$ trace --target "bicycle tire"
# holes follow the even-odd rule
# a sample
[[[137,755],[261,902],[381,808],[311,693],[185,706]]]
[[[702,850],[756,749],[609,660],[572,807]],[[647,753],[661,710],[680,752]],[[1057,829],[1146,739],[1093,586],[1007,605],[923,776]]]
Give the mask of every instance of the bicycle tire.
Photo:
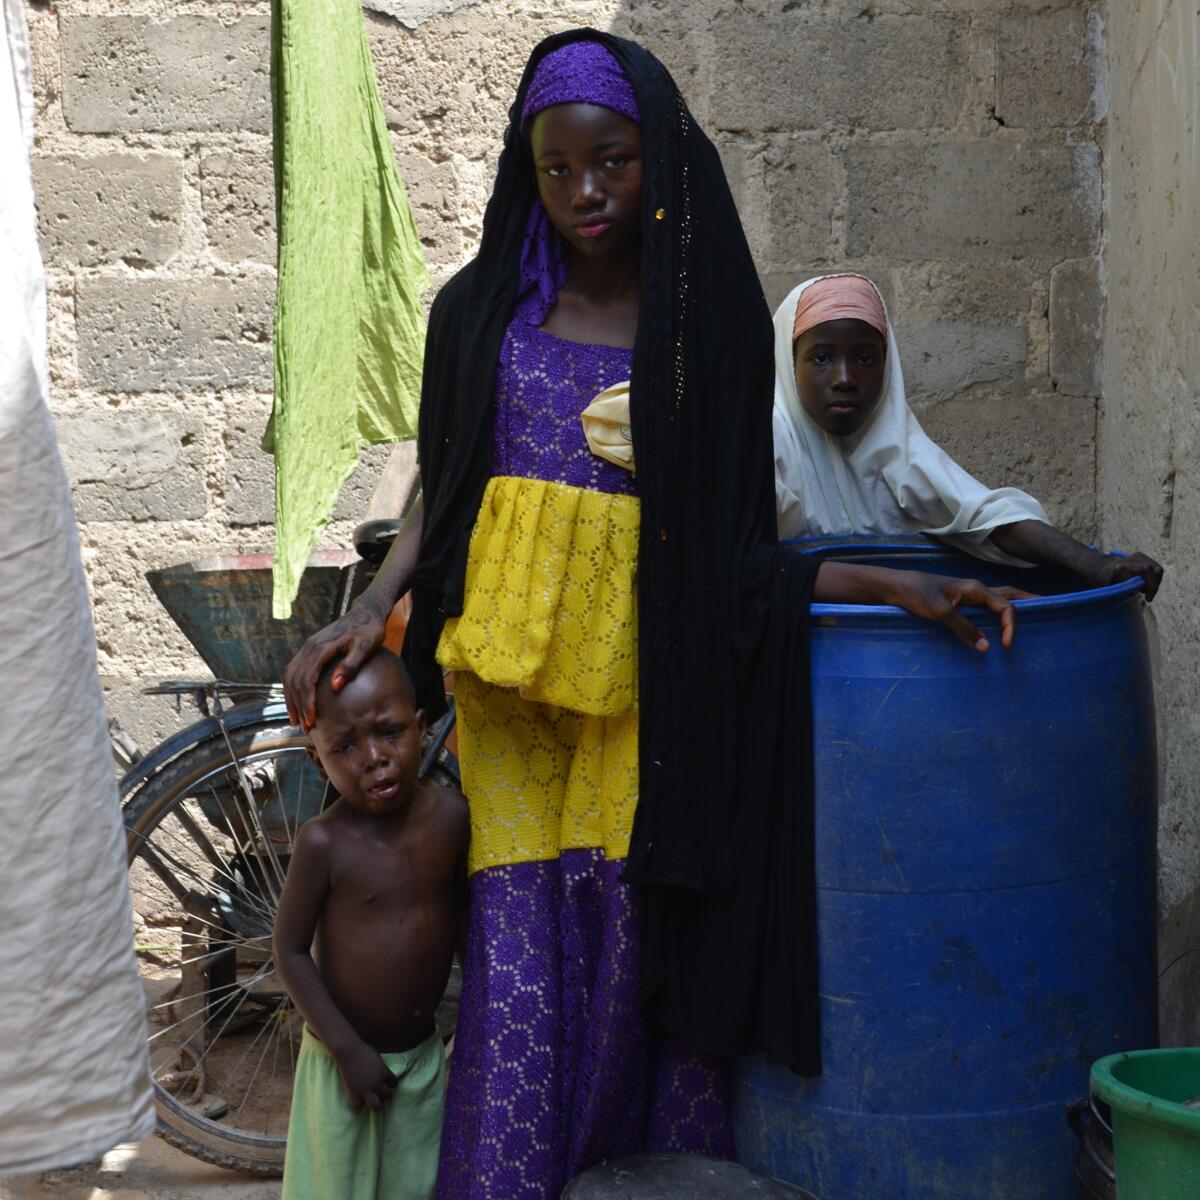
[[[151,836],[174,811],[193,796],[198,783],[234,769],[234,763],[254,762],[273,752],[306,753],[306,738],[288,722],[284,705],[275,702],[238,706],[222,722],[212,718],[201,721],[174,740],[170,760],[148,772],[133,770],[122,785],[123,817],[127,833],[127,854],[131,875]],[[274,1177],[282,1172],[287,1136],[260,1135],[207,1118],[181,1101],[156,1079],[154,1085],[159,1134],[170,1144],[203,1161],[251,1174]]]

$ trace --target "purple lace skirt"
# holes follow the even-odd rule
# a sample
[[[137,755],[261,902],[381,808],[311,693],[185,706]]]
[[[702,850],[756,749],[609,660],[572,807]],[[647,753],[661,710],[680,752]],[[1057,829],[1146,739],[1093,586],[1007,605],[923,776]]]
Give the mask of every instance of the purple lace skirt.
[[[483,869],[472,877],[470,933],[458,1028],[450,1071],[438,1191],[439,1200],[556,1200],[571,1177],[604,1159],[639,1152],[678,1151],[728,1157],[732,1150],[727,1066],[659,1035],[643,1021],[638,1004],[638,929],[633,892],[618,880],[623,863],[606,860],[600,850],[566,850],[558,859]]]

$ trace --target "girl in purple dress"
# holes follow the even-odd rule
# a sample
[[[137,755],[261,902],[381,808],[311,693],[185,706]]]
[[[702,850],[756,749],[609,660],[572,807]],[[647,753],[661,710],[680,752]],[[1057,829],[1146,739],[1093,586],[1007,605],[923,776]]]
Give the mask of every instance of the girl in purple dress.
[[[771,322],[715,150],[695,125],[662,64],[633,44],[585,29],[547,39],[533,52],[514,106],[478,257],[440,292],[431,313],[418,444],[425,504],[354,611],[310,641],[288,670],[288,706],[306,724],[314,718],[313,682],[329,659],[342,654],[335,687],[380,643],[390,606],[411,587],[414,607],[404,651],[426,708],[440,708],[443,670],[455,671],[463,781],[472,814],[470,931],[448,1097],[439,1189],[442,1200],[555,1200],[571,1176],[603,1159],[648,1150],[730,1153],[727,1056],[758,1051],[810,1073],[819,1069],[811,871],[811,782],[807,693],[807,612],[810,599],[892,601],[945,621],[978,649],[987,641],[957,610],[958,602],[989,604],[1012,639],[1012,608],[974,583],[809,561],[774,545]]]

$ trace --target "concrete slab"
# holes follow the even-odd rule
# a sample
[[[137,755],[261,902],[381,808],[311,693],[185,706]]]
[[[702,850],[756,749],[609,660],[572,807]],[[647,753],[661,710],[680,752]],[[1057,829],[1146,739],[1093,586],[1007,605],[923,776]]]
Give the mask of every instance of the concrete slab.
[[[98,1162],[18,1180],[0,1181],[0,1200],[278,1200],[282,1190],[279,1179],[263,1180],[241,1175],[192,1159],[156,1137],[140,1143],[119,1146]]]
[[[613,1160],[591,1169],[570,1182],[562,1194],[562,1200],[701,1200],[747,1200],[751,1196],[763,1200],[814,1200],[808,1192],[754,1173],[734,1163],[685,1154],[649,1154]]]

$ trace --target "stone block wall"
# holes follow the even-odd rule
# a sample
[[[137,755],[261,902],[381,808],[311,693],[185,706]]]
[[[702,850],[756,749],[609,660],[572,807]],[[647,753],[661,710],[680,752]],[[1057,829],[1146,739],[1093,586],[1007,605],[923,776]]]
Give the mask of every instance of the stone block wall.
[[[52,402],[73,490],[96,617],[101,667],[112,710],[144,745],[150,745],[181,720],[163,700],[140,697],[140,687],[163,677],[204,675],[203,665],[152,595],[142,576],[147,569],[230,551],[269,549],[273,538],[272,462],[258,447],[270,409],[274,241],[270,145],[269,4],[65,0],[28,6],[37,70],[38,132],[35,165],[41,235],[50,291]],[[387,447],[370,450],[345,492],[324,545],[346,545],[386,458]]]
[[[1095,533],[1094,465],[1100,299],[1096,263],[1102,235],[1101,185],[1104,108],[1099,13],[1089,4],[999,3],[812,4],[711,4],[708,22],[679,14],[679,27],[704,98],[697,106],[722,149],[772,305],[807,273],[851,267],[874,277],[890,304],[911,399],[926,428],[966,465],[986,480],[1026,487],[1041,497],[1056,520],[1083,537]],[[653,6],[640,7],[639,25],[648,32],[654,27]]]
[[[1105,110],[1099,9],[1083,0],[609,0],[368,0],[367,25],[389,125],[435,281],[444,281],[475,247],[505,117],[529,48],[545,33],[583,23],[635,36],[666,60],[697,117],[719,145],[771,303],[809,273],[853,267],[873,275],[891,304],[912,399],[932,434],[985,479],[1030,487],[1063,525],[1084,536],[1095,534],[1095,432],[1100,379],[1102,156]],[[201,668],[142,580],[144,569],[224,551],[270,546],[271,463],[257,448],[270,403],[274,236],[269,134],[268,7],[264,0],[32,0],[39,106],[37,165],[43,244],[50,277],[54,403],[79,509],[105,674],[116,711],[146,741],[162,724],[133,693],[143,680]],[[325,544],[341,545],[366,504],[386,452],[373,449],[345,492]]]

